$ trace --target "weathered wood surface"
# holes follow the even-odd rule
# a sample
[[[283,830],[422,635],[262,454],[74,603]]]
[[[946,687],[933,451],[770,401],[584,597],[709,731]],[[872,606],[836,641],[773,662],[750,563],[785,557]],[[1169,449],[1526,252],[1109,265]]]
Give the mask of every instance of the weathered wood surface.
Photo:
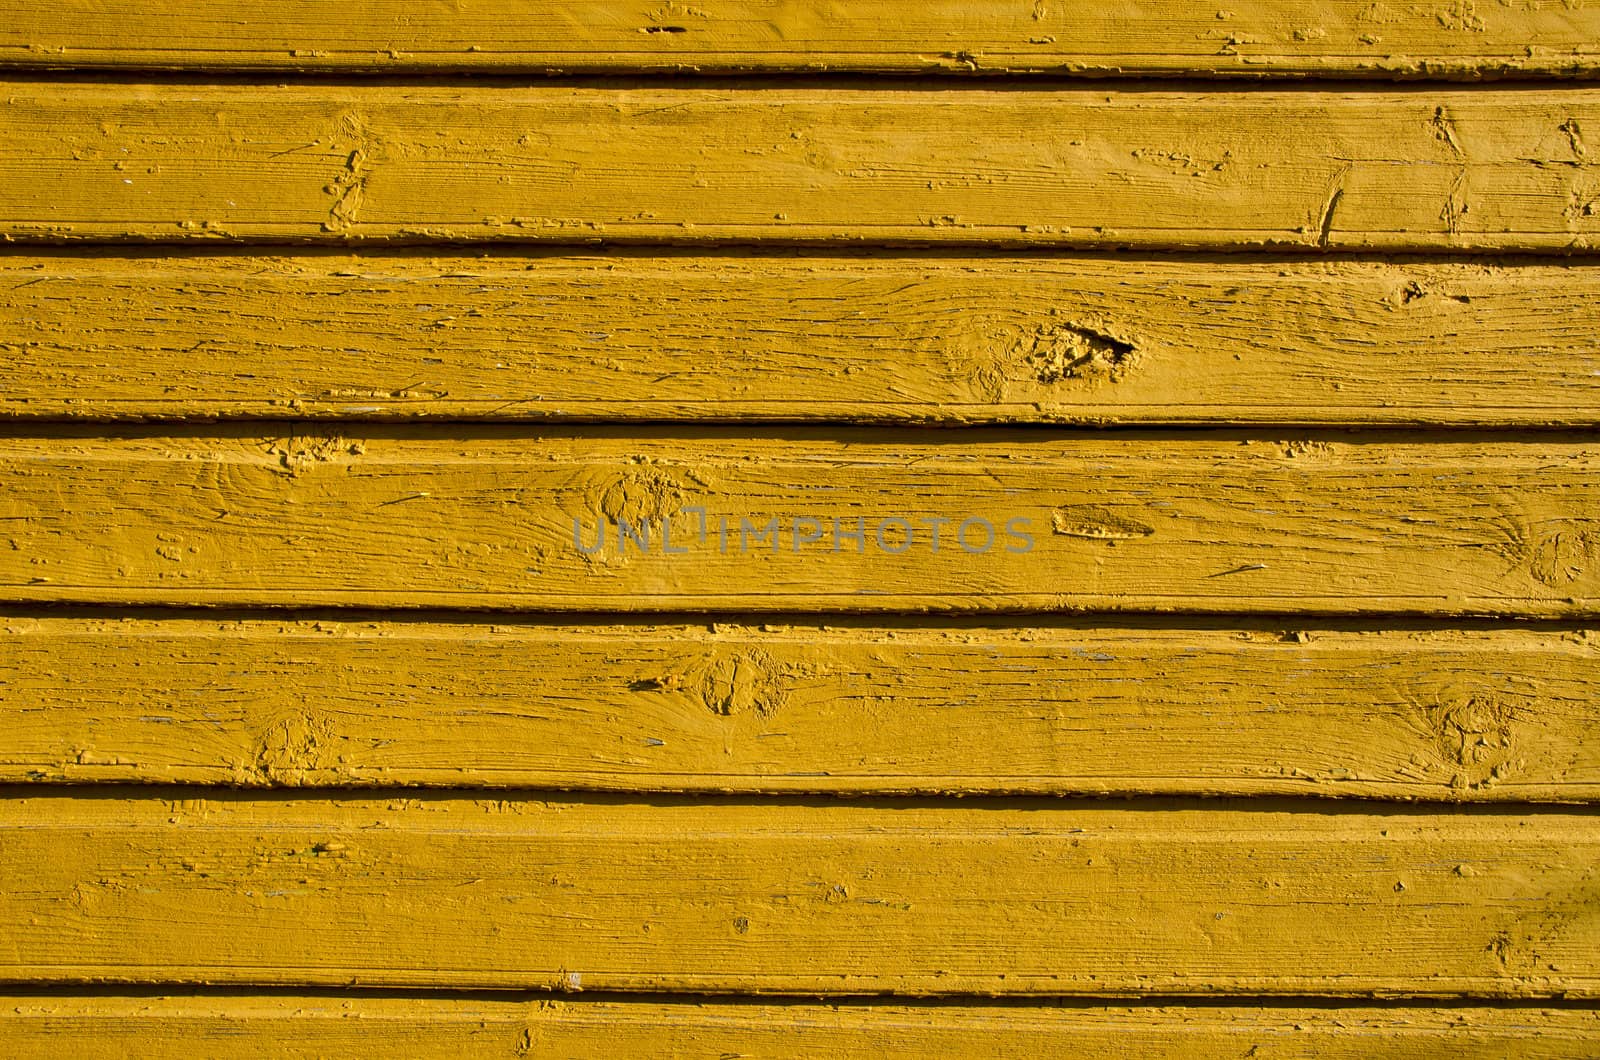
[[[286,1056],[333,1060],[369,1060],[374,1057],[448,1057],[463,1060],[589,1056],[731,1056],[787,1060],[800,1050],[813,1055],[868,1055],[894,1060],[982,1055],[1007,1060],[1066,1054],[1084,1060],[1229,1060],[1248,1055],[1263,1058],[1316,1057],[1320,1060],[1434,1060],[1443,1054],[1463,1060],[1588,1060],[1600,1028],[1600,1015],[1590,1009],[1396,1006],[1284,1007],[1064,1004],[871,1004],[796,1002],[433,999],[326,995],[120,997],[36,994],[0,997],[0,1031],[14,1060],[98,1060],[136,1055],[145,1060]]]
[[[1600,68],[1600,10],[1588,0],[1551,4],[1478,3],[1443,0],[1422,4],[1349,0],[1245,0],[1221,8],[1170,0],[1142,3],[970,0],[854,0],[849,5],[765,0],[705,0],[695,3],[504,0],[468,5],[417,5],[394,0],[293,0],[244,8],[219,0],[131,2],[124,0],[15,0],[0,31],[0,64],[25,67],[86,67],[256,70],[589,72],[774,70],[1264,76],[1287,75],[1474,78],[1495,74],[1591,76]]]
[[[8,84],[0,133],[0,238],[11,240],[541,241],[546,242],[849,242],[1181,248],[1279,247],[1307,251],[1343,248],[1584,251],[1600,231],[1600,158],[1588,141],[1600,127],[1600,90],[1212,91],[968,88],[751,86],[703,87],[288,85],[97,84],[48,81]]]
[[[764,993],[1358,995],[1388,993],[1447,996],[1592,998],[1600,994],[1600,819],[1588,813],[1350,811],[1195,803],[1130,808],[1052,801],[980,806],[770,802],[414,798],[257,800],[217,793],[186,801],[118,797],[113,790],[100,797],[8,795],[0,809],[0,979],[44,984],[88,981],[308,985],[396,985]]]
[[[1317,794],[1449,800],[1600,800],[1600,656],[1594,635],[1520,629],[1373,631],[1110,627],[1046,620],[1023,624],[779,625],[399,621],[387,616],[339,619],[12,617],[0,621],[0,781],[120,781],[261,785],[404,785],[778,792]]]
[[[1244,424],[1600,425],[1600,271],[1564,264],[1451,265],[1365,262],[1081,258],[620,255],[576,258],[541,256],[329,256],[315,253],[289,257],[0,257],[0,351],[7,363],[0,415],[32,418],[438,418]]]
[[[605,610],[1054,610],[1593,615],[1600,585],[1600,446],[1555,435],[1521,441],[1369,435],[1267,441],[1177,434],[1059,436],[1018,430],[952,433],[791,428],[758,436],[715,429],[421,427],[368,425],[359,433],[264,433],[257,424],[171,436],[136,427],[108,437],[85,425],[0,441],[0,599],[19,602]]]

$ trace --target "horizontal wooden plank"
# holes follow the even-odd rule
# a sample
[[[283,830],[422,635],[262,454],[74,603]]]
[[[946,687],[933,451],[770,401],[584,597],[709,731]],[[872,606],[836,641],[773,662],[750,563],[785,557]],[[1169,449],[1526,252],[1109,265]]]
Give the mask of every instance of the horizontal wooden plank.
[[[1600,800],[1600,748],[1588,737],[1600,724],[1600,659],[1592,635],[1519,629],[1366,632],[1204,628],[1103,627],[1047,620],[1012,629],[968,622],[890,626],[595,624],[236,618],[10,617],[0,621],[0,782],[169,782],[253,785],[410,785],[578,788],[625,791],[1303,794],[1488,801]]]
[[[727,1056],[788,1059],[801,1041],[808,1053],[840,1056],[869,1054],[886,1060],[982,1056],[1028,1060],[1043,1054],[1109,1060],[1135,1055],[1150,1060],[1221,1060],[1244,1056],[1314,1056],[1324,1060],[1431,1060],[1446,1053],[1462,1060],[1586,1060],[1600,1029],[1600,1015],[1589,1009],[1529,1007],[1290,1007],[1057,1004],[1032,1005],[878,1004],[577,1000],[506,1000],[319,996],[232,997],[0,996],[0,1031],[14,1060],[123,1058],[258,1057],[264,1053],[346,1060],[391,1056],[476,1058],[601,1056]]]
[[[1600,996],[1600,923],[1595,917],[1600,818],[1581,813],[1345,812],[1192,803],[1133,808],[1053,801],[975,806],[864,805],[837,802],[551,801],[444,798],[315,799],[10,797],[0,807],[0,981],[443,986],[762,993],[1355,995]]]
[[[0,599],[20,602],[599,610],[1057,610],[1592,615],[1600,598],[1600,446],[1555,435],[1522,440],[1365,435],[1269,442],[1209,435],[1049,434],[1027,431],[926,432],[794,428],[755,437],[723,429],[451,427],[447,430],[368,424],[360,435],[289,431],[273,436],[254,424],[170,437],[142,427],[107,436],[88,426],[0,439]]]
[[[1600,425],[1600,272],[1566,264],[1457,265],[1328,261],[1062,259],[1031,257],[652,256],[336,257],[313,254],[288,257],[0,257],[0,349],[8,362],[0,416],[126,418],[297,417],[1118,423]]]
[[[1071,74],[1320,75],[1477,78],[1489,74],[1592,75],[1600,65],[1600,11],[1584,2],[1555,5],[1372,3],[1368,0],[1247,0],[1219,9],[1166,0],[1130,7],[1105,0],[1072,3],[983,0],[856,0],[849,5],[761,0],[705,0],[695,3],[506,0],[455,7],[432,7],[387,0],[337,4],[322,0],[291,0],[245,11],[220,0],[150,2],[13,0],[0,36],[0,64],[14,66],[407,72],[441,70],[632,72],[652,70],[823,70]]]
[[[8,83],[0,135],[0,237],[9,240],[276,240],[306,242],[482,240],[520,242],[859,242],[1224,248],[1241,247],[1584,251],[1600,231],[1600,155],[1591,154],[1584,130],[1600,129],[1600,90],[1256,91],[1049,90],[734,86],[236,85],[51,83]]]

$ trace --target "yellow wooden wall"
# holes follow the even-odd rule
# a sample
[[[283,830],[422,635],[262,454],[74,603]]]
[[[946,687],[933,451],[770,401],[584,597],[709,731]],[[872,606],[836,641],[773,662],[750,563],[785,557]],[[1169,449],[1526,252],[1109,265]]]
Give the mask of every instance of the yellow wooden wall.
[[[949,0],[456,1],[7,0],[0,38],[0,1054],[43,1057],[438,1056],[1595,1057],[1600,1049],[1600,440],[1600,2]],[[649,550],[592,536],[622,521],[654,532]]]

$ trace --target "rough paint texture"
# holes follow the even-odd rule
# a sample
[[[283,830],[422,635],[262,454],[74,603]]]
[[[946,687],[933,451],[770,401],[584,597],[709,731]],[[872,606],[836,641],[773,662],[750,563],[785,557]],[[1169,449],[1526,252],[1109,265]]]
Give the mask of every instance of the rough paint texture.
[[[1600,1049],[1600,718],[1595,621],[1600,615],[1600,289],[1590,261],[1600,216],[1600,6],[1592,0],[1137,0],[712,0],[679,2],[14,0],[0,30],[0,402],[0,981],[0,1051],[9,1056],[891,1056],[1591,1059]],[[972,550],[963,519],[1006,535]]]
[[[478,240],[502,242],[888,242],[1100,247],[1587,251],[1600,230],[1600,161],[1587,140],[1600,125],[1600,89],[1323,92],[960,88],[941,94],[914,87],[685,87],[289,85],[264,87],[10,83],[0,109],[0,238],[36,242],[88,240],[321,242]]]
[[[1105,626],[1033,620],[1026,627],[958,622],[885,625],[561,624],[500,619],[451,623],[342,616],[300,620],[16,617],[0,621],[0,781],[108,781],[264,785],[419,785],[765,792],[1027,792],[1345,795],[1462,800],[1589,800],[1600,796],[1600,749],[1588,736],[1600,722],[1600,642],[1593,633],[1495,629],[1465,631]]]
[[[252,799],[212,792],[170,801],[109,790],[100,799],[12,792],[0,808],[0,977],[61,984],[91,981],[314,985],[388,985],[825,994],[1295,994],[1593,998],[1600,995],[1600,826],[1588,812],[1412,812],[1386,807],[1315,813],[1267,804],[1110,807],[1053,803],[993,803],[983,806],[818,802],[433,797]]]
[[[1065,436],[1005,431],[944,435],[833,430],[753,435],[714,430],[452,428],[448,430],[370,425],[359,434],[314,428],[260,432],[248,426],[192,436],[70,428],[0,441],[0,599],[16,602],[657,610],[680,608],[853,611],[995,609],[1466,614],[1592,616],[1600,597],[1600,448],[1566,439],[1424,441],[1382,436],[1274,441],[1183,436]]]
[[[20,66],[286,70],[590,72],[780,70],[1174,75],[1326,75],[1470,79],[1495,74],[1591,76],[1600,68],[1600,11],[1591,0],[1538,3],[1478,0],[1433,0],[1425,3],[1361,0],[1242,0],[1223,7],[1171,0],[1126,4],[1103,0],[855,0],[702,0],[698,2],[501,0],[470,4],[420,5],[399,0],[286,0],[242,9],[223,0],[129,2],[125,0],[13,0],[0,35],[0,64]]]
[[[127,418],[449,418],[1131,423],[1549,425],[1600,425],[1600,280],[1590,268],[1569,265],[1135,260],[1101,257],[714,256],[662,253],[592,257],[490,256],[11,257],[0,260],[0,343],[8,364],[0,416]]]

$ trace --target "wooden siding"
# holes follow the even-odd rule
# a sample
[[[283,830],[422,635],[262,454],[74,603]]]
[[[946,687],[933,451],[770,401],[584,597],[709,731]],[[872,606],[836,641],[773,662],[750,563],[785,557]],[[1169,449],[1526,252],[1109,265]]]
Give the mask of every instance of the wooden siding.
[[[1600,601],[1600,446],[1585,440],[1288,439],[968,432],[959,436],[818,429],[781,435],[629,428],[457,428],[447,433],[411,427],[260,433],[251,427],[181,436],[76,428],[0,440],[0,600],[244,606],[365,606],[637,611],[679,608],[759,611],[1064,610],[1462,614],[1588,617]]]
[[[280,786],[397,785],[578,788],[620,791],[1269,794],[1486,801],[1589,801],[1600,795],[1600,748],[1586,737],[1600,722],[1600,655],[1589,633],[1514,628],[1408,629],[1170,626],[1031,620],[801,624],[556,623],[499,616],[475,622],[334,614],[314,618],[76,617],[48,614],[0,619],[0,781],[123,781]]]
[[[1128,424],[1600,426],[1600,276],[1582,264],[1118,257],[613,252],[608,255],[507,252],[438,256],[285,254],[0,257],[0,342],[8,364],[0,415],[21,419],[456,419]]]
[[[1600,883],[1600,827],[1589,812],[1414,812],[1391,807],[1289,810],[1262,805],[1103,807],[1044,803],[973,806],[788,801],[784,804],[421,795],[257,800],[199,790],[172,798],[124,798],[113,788],[97,799],[13,791],[0,814],[0,843],[8,854],[0,893],[0,980],[412,986],[781,993],[1362,995],[1591,998],[1600,995],[1600,948],[1594,904]]]
[[[1600,5],[1259,0],[1221,6],[1033,0],[395,3],[15,0],[0,19],[0,1027],[7,1056],[576,1056],[1591,1057],[1600,1051],[1600,653],[1600,273]]]
[[[870,1055],[888,1060],[983,1056],[1014,1060],[1061,1054],[1089,1060],[1229,1060],[1242,1055],[1316,1057],[1320,1060],[1433,1060],[1444,1053],[1462,1060],[1582,1060],[1600,1029],[1595,1011],[1539,1007],[1347,1007],[1049,1004],[1036,1006],[963,1004],[932,1005],[619,1000],[465,1000],[305,994],[240,997],[185,996],[124,998],[68,995],[0,997],[0,1030],[18,1060],[70,1055],[79,1060],[121,1059],[131,1052],[147,1060],[187,1060],[197,1052],[221,1060],[274,1054],[323,1060],[366,1060],[373,1056],[444,1056],[474,1060],[587,1056],[725,1056],[785,1060],[800,1050],[825,1055]]]
[[[536,242],[797,242],[1074,247],[1349,249],[1584,252],[1600,233],[1600,165],[1583,130],[1600,130],[1600,89],[1432,89],[1425,91],[1182,91],[1170,88],[1076,87],[1030,92],[1010,88],[812,87],[803,84],[653,87],[303,84],[235,85],[9,82],[0,134],[1,238],[30,241]]]
[[[1592,77],[1600,65],[1600,12],[1590,0],[1526,4],[1437,1],[1421,4],[1359,0],[1244,0],[1219,7],[1167,0],[1128,5],[1102,0],[924,0],[912,6],[896,0],[853,0],[848,4],[803,0],[703,0],[699,2],[507,0],[455,5],[421,5],[394,0],[286,0],[245,10],[224,0],[97,0],[13,0],[0,36],[0,63],[11,66],[209,70],[339,71],[403,74],[460,70],[532,73],[684,71],[843,71],[1237,76],[1312,75],[1474,79],[1494,75]]]

